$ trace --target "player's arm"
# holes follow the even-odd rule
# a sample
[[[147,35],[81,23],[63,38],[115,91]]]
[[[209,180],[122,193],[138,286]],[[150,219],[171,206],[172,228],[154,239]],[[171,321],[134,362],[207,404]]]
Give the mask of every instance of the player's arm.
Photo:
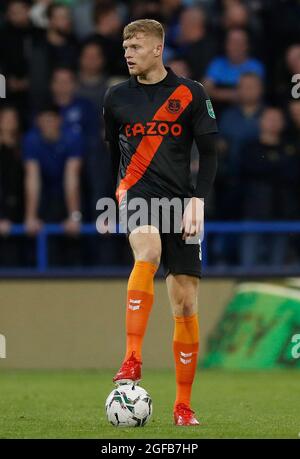
[[[217,129],[214,112],[210,100],[203,87],[200,85],[195,88],[196,89],[193,95],[194,102],[193,111],[193,131],[194,137],[199,153],[199,168],[196,186],[194,191],[194,195],[187,206],[184,213],[182,225],[183,233],[183,239],[203,233],[204,221],[204,200],[209,193],[213,184],[216,175],[217,167],[217,160],[216,137]]]
[[[110,153],[111,157],[112,173],[112,179],[114,188],[115,190],[117,182],[120,160],[121,155],[119,145],[119,127],[114,115],[113,108],[113,103],[112,98],[111,91],[112,90],[108,89],[105,95],[104,99],[103,114],[105,130],[105,139],[108,143]]]

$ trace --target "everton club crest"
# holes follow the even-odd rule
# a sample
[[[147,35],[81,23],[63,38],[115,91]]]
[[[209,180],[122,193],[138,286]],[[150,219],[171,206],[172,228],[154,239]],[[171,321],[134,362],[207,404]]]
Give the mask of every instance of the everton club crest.
[[[169,99],[167,105],[167,111],[169,111],[171,113],[178,113],[181,109],[181,101],[178,99]]]

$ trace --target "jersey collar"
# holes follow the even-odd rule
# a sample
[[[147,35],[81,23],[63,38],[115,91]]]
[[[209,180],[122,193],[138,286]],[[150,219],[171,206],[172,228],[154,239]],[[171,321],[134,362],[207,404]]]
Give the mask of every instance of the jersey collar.
[[[176,86],[176,85],[178,82],[178,76],[174,73],[170,67],[166,66],[165,67],[168,72],[167,76],[165,78],[161,83],[162,85],[167,86]],[[138,83],[136,76],[131,76],[129,80],[129,85],[132,87],[138,87],[139,84]]]

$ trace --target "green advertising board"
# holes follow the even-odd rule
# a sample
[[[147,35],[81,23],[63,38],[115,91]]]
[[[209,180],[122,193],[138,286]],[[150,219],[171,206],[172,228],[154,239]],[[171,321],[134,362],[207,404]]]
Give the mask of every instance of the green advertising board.
[[[260,369],[288,367],[293,368],[300,368],[300,292],[294,289],[262,283],[241,283],[237,288],[235,294],[218,324],[208,341],[208,349],[201,366],[208,368],[245,369]]]

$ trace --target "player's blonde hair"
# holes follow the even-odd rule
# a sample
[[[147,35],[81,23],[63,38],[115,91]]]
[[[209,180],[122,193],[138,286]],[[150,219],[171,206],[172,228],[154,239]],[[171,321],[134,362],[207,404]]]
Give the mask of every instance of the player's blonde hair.
[[[123,39],[125,40],[133,38],[137,33],[143,33],[146,35],[151,35],[159,38],[163,43],[165,34],[163,27],[161,23],[155,20],[151,19],[139,19],[128,24],[124,27],[123,34]]]

